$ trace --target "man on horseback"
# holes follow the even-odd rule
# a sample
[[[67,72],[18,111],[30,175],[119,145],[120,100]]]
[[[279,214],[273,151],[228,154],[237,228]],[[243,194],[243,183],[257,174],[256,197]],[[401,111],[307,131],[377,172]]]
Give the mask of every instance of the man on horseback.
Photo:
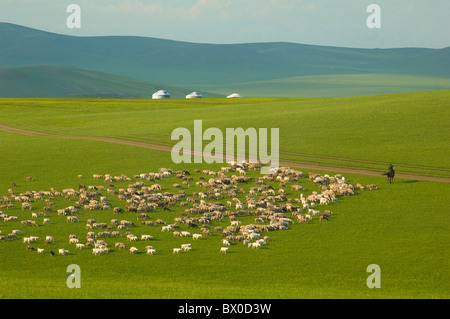
[[[389,164],[388,172],[383,174],[383,175],[387,175],[389,183],[392,183],[395,175],[395,170],[394,172],[393,165],[391,164]]]

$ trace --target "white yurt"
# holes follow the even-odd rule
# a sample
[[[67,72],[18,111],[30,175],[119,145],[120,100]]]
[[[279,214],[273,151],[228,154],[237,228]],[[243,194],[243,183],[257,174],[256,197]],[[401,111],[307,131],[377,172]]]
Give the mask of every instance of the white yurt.
[[[241,94],[240,96],[238,93],[234,93],[229,95],[225,98],[241,98]]]
[[[167,92],[163,90],[160,90],[156,92],[152,95],[152,99],[168,99],[170,98],[170,94]]]
[[[202,98],[203,96],[197,92],[193,92],[191,93],[187,95],[186,94],[186,99],[197,98]]]

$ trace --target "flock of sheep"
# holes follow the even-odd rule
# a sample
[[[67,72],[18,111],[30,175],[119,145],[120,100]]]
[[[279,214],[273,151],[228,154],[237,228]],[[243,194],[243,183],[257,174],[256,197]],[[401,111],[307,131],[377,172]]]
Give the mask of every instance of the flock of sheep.
[[[154,226],[162,232],[171,232],[174,237],[196,240],[220,238],[219,253],[228,253],[229,247],[240,243],[251,249],[257,249],[269,243],[270,237],[262,234],[272,231],[286,230],[291,223],[308,223],[315,218],[321,221],[331,219],[332,211],[318,209],[337,201],[339,196],[354,195],[355,187],[346,181],[342,175],[331,176],[312,173],[308,176],[297,170],[285,167],[279,168],[275,173],[254,177],[248,177],[247,172],[260,169],[259,163],[230,163],[219,171],[203,170],[194,170],[198,177],[197,182],[188,171],[175,171],[161,167],[158,172],[135,175],[131,178],[125,175],[116,176],[94,174],[93,179],[101,181],[101,186],[87,186],[79,183],[78,189],[70,189],[43,191],[28,191],[17,195],[12,188],[0,199],[0,241],[16,240],[20,237],[28,250],[43,254],[46,249],[34,245],[41,243],[38,236],[22,235],[33,232],[33,227],[38,227],[38,220],[42,217],[42,224],[52,224],[51,217],[55,215],[54,202],[60,205],[60,198],[70,201],[71,205],[56,210],[57,216],[66,216],[66,223],[75,223],[86,222],[86,235],[80,238],[77,234],[68,234],[67,243],[75,249],[91,249],[93,255],[102,255],[112,251],[106,240],[115,239],[114,250],[128,250],[132,255],[143,251],[134,246],[127,248],[128,242],[146,241],[151,242],[157,234],[132,234],[141,227]],[[92,218],[82,220],[84,211],[110,211],[118,217],[126,212],[135,213],[136,221],[114,218],[107,222],[98,222]],[[30,211],[31,219],[24,219],[19,222],[26,230],[16,229],[7,234],[2,234],[1,225],[19,219],[5,212],[18,209],[18,205],[23,212]],[[304,197],[305,188],[298,183],[308,178],[317,186],[317,190]],[[174,177],[178,180],[173,185],[174,192],[164,191],[159,181]],[[56,243],[54,238],[48,234],[43,242],[47,248],[64,246],[61,242]],[[173,248],[172,253],[188,252],[193,248],[189,242]],[[151,245],[147,245],[144,250],[146,254],[153,255],[158,251]],[[167,212],[165,220],[160,218],[152,220],[152,213],[163,213]],[[39,202],[45,203],[41,212],[31,212]],[[363,186],[357,183],[356,189],[377,189],[376,185]],[[113,183],[128,182],[128,188],[116,188]],[[64,248],[57,248],[58,255],[67,255],[71,252]],[[198,191],[186,192],[194,183]],[[113,201],[122,205],[113,206],[110,201],[111,197],[118,197]],[[243,220],[252,222],[244,225]],[[51,249],[51,256],[56,253]]]

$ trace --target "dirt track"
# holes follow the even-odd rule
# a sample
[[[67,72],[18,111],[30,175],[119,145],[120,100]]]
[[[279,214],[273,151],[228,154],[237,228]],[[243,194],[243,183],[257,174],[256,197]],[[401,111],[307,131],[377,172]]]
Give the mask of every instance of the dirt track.
[[[112,138],[94,137],[87,137],[51,134],[40,132],[31,131],[5,126],[0,124],[0,130],[7,132],[25,135],[34,136],[80,140],[86,140],[106,142],[151,149],[170,152],[173,148],[170,146],[160,145],[143,142],[124,140]],[[291,161],[280,161],[280,166],[285,166],[289,167],[307,169],[326,170],[341,173],[347,173],[374,176],[380,176],[381,172],[372,170],[352,168],[338,167],[322,165],[318,165]],[[396,178],[412,180],[419,180],[441,182],[450,182],[450,178],[413,174],[408,174],[396,173]]]

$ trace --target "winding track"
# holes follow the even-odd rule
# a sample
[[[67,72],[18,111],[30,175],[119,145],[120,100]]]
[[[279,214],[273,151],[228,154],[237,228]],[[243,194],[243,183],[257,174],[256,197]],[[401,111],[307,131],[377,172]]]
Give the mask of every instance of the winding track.
[[[138,147],[169,152],[172,151],[172,147],[170,146],[134,141],[102,137],[87,137],[67,135],[59,135],[33,131],[24,130],[3,125],[0,124],[0,130],[11,133],[33,136],[79,140],[86,140],[106,142]],[[361,175],[378,176],[382,174],[378,171],[363,169],[339,167],[290,161],[280,161],[280,166],[285,166],[306,169],[327,170],[335,172],[357,174]],[[396,173],[396,178],[415,180],[442,182],[450,183],[450,178],[425,175]]]

